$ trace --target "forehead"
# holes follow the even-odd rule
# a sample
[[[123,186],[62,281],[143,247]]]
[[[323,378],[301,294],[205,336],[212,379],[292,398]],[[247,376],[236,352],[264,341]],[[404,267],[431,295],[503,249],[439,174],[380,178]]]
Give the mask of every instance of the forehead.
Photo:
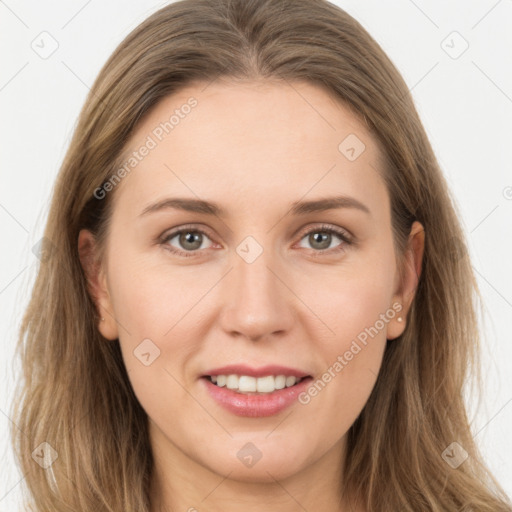
[[[373,196],[375,202],[386,202],[384,184],[380,176],[382,169],[382,155],[378,142],[356,115],[322,87],[306,82],[238,82],[218,80],[211,83],[198,83],[190,85],[163,99],[140,122],[126,146],[120,161],[128,171],[115,190],[116,201],[128,202],[131,210],[142,210],[148,202],[171,194],[189,197],[195,196],[249,209],[296,200],[306,195],[317,196],[337,192],[362,197]]]

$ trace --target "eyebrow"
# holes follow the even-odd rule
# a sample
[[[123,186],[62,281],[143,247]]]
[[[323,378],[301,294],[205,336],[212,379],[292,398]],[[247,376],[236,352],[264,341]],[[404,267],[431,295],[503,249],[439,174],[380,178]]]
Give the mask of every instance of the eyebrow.
[[[334,209],[347,208],[357,209],[371,216],[371,212],[369,208],[358,200],[349,196],[336,196],[307,201],[297,201],[291,204],[290,213],[293,215],[301,215]],[[140,216],[167,209],[175,209],[209,215],[221,216],[225,216],[226,212],[216,203],[198,199],[184,198],[167,198],[148,206],[143,210]]]

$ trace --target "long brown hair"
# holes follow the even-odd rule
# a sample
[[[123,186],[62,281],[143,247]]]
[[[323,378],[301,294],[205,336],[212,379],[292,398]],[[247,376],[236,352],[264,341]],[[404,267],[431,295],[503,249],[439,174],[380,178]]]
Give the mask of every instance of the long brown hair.
[[[393,233],[397,256],[403,254],[412,221],[416,218],[425,227],[425,247],[422,272],[403,335],[388,344],[377,383],[365,407],[349,432],[344,485],[363,499],[368,511],[511,511],[510,501],[484,464],[470,433],[463,395],[468,375],[481,380],[478,365],[479,334],[475,299],[480,299],[457,210],[405,83],[390,59],[359,23],[341,9],[323,0],[182,0],[158,10],[126,37],[103,67],[88,96],[56,182],[44,236],[46,250],[21,327],[18,348],[24,375],[12,410],[17,426],[12,432],[14,446],[29,492],[28,504],[36,511],[149,512],[153,460],[148,437],[147,416],[133,393],[117,342],[106,342],[97,329],[97,315],[78,256],[77,240],[80,229],[91,229],[102,244],[108,225],[115,191],[100,200],[93,194],[116,170],[122,150],[140,119],[164,97],[195,81],[207,83],[221,76],[245,80],[309,81],[322,86],[361,118],[382,146],[385,154],[385,180],[390,195]],[[442,453],[455,441],[469,456],[456,470],[448,464]],[[35,463],[34,449],[54,460],[46,469]]]

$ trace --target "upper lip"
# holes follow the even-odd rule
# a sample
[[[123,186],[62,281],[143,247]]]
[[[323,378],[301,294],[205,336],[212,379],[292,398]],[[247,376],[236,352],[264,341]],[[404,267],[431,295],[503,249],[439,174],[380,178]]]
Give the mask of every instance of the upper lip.
[[[229,374],[243,375],[257,377],[262,377],[271,375],[278,376],[276,375],[293,376],[300,378],[309,376],[310,374],[301,370],[293,368],[277,365],[268,365],[256,368],[248,366],[244,364],[233,364],[208,370],[203,376],[231,375]]]

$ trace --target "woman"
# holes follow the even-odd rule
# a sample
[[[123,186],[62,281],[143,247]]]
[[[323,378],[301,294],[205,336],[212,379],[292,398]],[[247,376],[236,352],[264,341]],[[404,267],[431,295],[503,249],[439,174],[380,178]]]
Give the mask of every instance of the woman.
[[[468,367],[474,369],[479,337],[472,298],[478,294],[456,209],[403,79],[379,46],[355,20],[329,2],[314,0],[186,0],[164,7],[135,29],[114,52],[91,89],[57,181],[45,234],[49,257],[43,261],[22,327],[19,347],[25,372],[16,412],[15,446],[31,494],[33,510],[130,511],[203,510],[462,511],[511,511],[511,504],[482,461],[469,429],[462,392]]]

